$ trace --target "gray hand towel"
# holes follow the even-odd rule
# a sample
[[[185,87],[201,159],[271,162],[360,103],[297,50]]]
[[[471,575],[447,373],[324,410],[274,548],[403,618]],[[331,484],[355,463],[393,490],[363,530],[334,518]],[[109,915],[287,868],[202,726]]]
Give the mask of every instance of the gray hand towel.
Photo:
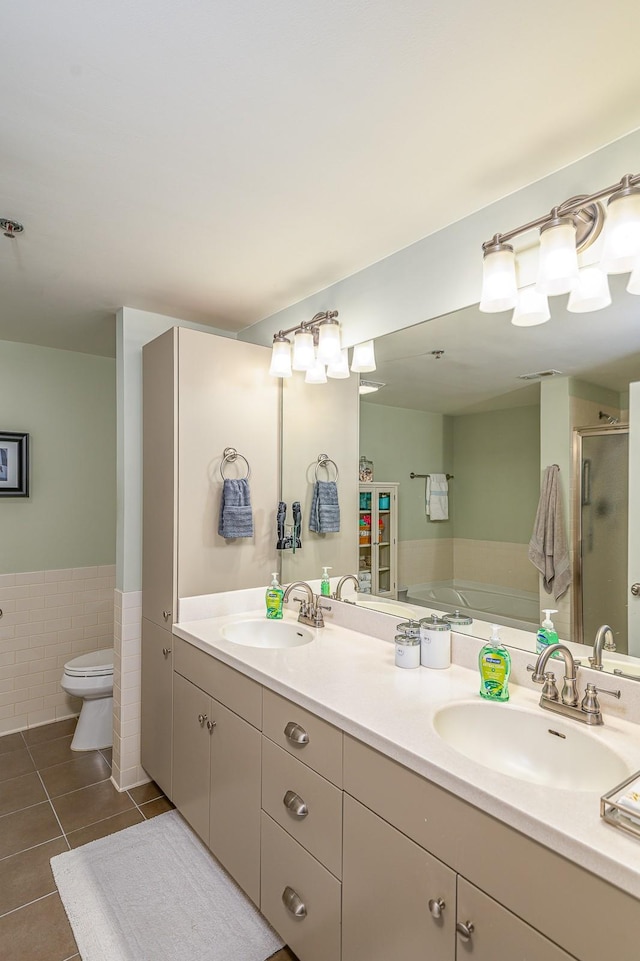
[[[559,484],[559,466],[553,465],[546,468],[532,536],[529,543],[528,557],[543,576],[543,588],[557,600],[567,591],[572,579],[569,554],[563,515],[561,494]]]
[[[337,485],[335,481],[316,481],[314,486],[309,523],[309,530],[318,533],[336,533],[340,531],[340,511],[339,507]]]
[[[248,480],[244,478],[239,479],[225,479],[223,483],[218,529],[218,534],[225,538],[252,537],[254,532]]]

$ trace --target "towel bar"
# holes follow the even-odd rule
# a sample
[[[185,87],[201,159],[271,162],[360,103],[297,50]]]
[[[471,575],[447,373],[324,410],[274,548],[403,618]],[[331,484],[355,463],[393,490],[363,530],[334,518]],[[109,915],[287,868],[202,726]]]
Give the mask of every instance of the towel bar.
[[[430,474],[419,474],[412,472],[409,475],[411,479],[418,478],[427,478],[431,476]],[[447,472],[446,477],[447,481],[453,479],[454,479],[454,475],[448,474]]]
[[[339,478],[339,473],[337,465],[333,460],[329,458],[327,454],[319,454],[317,460],[317,464],[315,470],[315,479],[318,480],[318,471],[320,467],[324,467],[328,472],[328,465],[331,464],[335,470],[335,481],[337,482]]]
[[[244,455],[238,453],[236,449],[229,447],[223,451],[223,458],[220,467],[220,471],[222,479],[225,480],[224,467],[226,463],[233,463],[239,458],[245,462],[247,470],[245,477],[247,480],[250,476],[251,472],[249,463],[247,459]]]

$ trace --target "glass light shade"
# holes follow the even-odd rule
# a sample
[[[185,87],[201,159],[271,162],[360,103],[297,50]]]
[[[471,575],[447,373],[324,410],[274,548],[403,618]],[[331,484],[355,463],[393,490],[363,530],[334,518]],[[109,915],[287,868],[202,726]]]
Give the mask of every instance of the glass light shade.
[[[326,373],[328,377],[336,379],[344,379],[349,378],[348,348],[341,349],[341,351],[337,359],[332,360],[327,367]]]
[[[306,371],[314,364],[315,358],[315,353],[313,339],[313,334],[308,329],[296,332],[294,336],[293,348],[292,369],[299,371]]]
[[[602,263],[603,268],[609,273],[624,273],[632,270],[640,253],[640,191],[633,189],[630,192],[612,196],[608,202]]]
[[[321,322],[318,326],[318,345],[317,352],[318,358],[323,364],[327,364],[339,357],[341,349],[340,334],[340,328],[338,322],[333,320]]]
[[[483,278],[481,298],[479,308],[482,312],[499,312],[515,307],[517,300],[517,287],[515,265],[515,255],[512,247],[503,243],[492,250],[485,252],[483,260]]]
[[[539,293],[553,296],[568,293],[578,284],[578,265],[576,245],[576,229],[573,223],[565,218],[561,222],[540,231],[539,266],[536,287]]]
[[[537,291],[532,285],[519,291],[518,299],[511,322],[515,326],[523,327],[539,325],[546,322],[550,319],[550,314],[547,297]]]
[[[630,294],[640,295],[640,259],[636,261],[636,262],[628,283],[626,289]]]
[[[374,340],[370,340],[354,346],[351,367],[351,371],[364,373],[371,372],[376,370]]]
[[[578,285],[570,294],[567,306],[568,311],[578,313],[593,311],[609,306],[612,301],[607,276],[601,268],[594,266],[580,268],[579,274]]]
[[[327,383],[325,365],[316,357],[314,365],[308,369],[305,375],[305,383],[312,384],[323,384]]]
[[[274,340],[272,348],[272,355],[269,374],[276,377],[286,378],[292,376],[290,343],[289,340],[284,338]]]

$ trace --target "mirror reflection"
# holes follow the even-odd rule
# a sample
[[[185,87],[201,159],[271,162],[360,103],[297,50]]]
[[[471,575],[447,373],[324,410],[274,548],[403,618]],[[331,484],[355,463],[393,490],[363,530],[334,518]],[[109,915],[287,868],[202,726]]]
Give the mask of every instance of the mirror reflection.
[[[485,623],[495,621],[509,629],[509,642],[532,649],[543,608],[549,609],[560,638],[583,644],[582,657],[591,653],[595,632],[602,623],[611,624],[617,649],[603,657],[604,670],[615,670],[619,663],[630,673],[640,648],[630,587],[640,576],[640,551],[628,522],[628,498],[638,466],[629,455],[629,425],[637,423],[630,384],[640,379],[639,300],[625,292],[626,277],[611,277],[613,306],[591,314],[570,314],[556,297],[550,322],[531,328],[513,328],[508,314],[481,314],[476,306],[382,337],[376,342],[378,391],[360,396],[360,455],[373,464],[371,491],[374,510],[359,507],[359,564],[362,590],[360,604],[390,609],[389,613],[467,610],[475,621],[469,632],[486,637]],[[561,598],[545,592],[528,554],[544,469],[555,462],[560,468],[563,511],[572,569],[572,585]],[[380,525],[380,495],[396,492],[397,554],[395,576],[383,584],[377,575],[386,564],[382,546],[389,541]],[[427,488],[443,480],[444,491]]]

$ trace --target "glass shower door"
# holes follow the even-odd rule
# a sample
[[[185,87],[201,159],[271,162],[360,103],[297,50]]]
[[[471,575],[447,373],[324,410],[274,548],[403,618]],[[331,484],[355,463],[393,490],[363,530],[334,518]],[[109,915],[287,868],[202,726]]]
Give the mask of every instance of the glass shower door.
[[[580,483],[580,523],[581,527],[580,548],[582,622],[584,643],[592,645],[598,626],[607,623],[613,628],[617,652],[624,653],[628,652],[627,618],[628,486],[628,428],[616,428],[597,432],[581,432],[582,449]]]

